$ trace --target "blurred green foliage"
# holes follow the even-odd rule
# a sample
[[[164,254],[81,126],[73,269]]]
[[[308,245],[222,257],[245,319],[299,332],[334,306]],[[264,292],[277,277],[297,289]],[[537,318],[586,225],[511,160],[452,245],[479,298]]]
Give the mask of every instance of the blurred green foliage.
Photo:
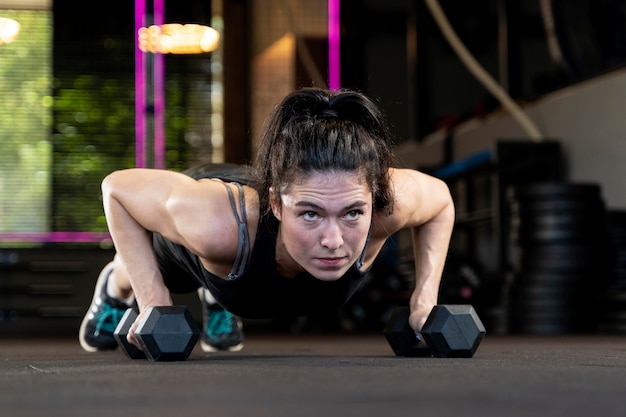
[[[22,31],[14,43],[0,46],[0,185],[0,232],[84,231],[89,232],[107,232],[107,227],[102,206],[100,183],[112,171],[135,166],[135,85],[133,39],[127,33],[103,35],[99,33],[76,37],[74,33],[53,41],[53,21],[51,11],[3,11],[2,16],[13,18],[21,23]],[[187,101],[195,86],[188,81],[190,72],[198,71],[198,57],[187,59],[179,59],[167,69],[166,98],[166,169],[183,170],[193,163],[195,151],[186,138],[190,123],[190,110],[195,104]]]
[[[53,181],[52,220],[53,230],[74,231],[107,231],[101,201],[100,183],[107,174],[117,169],[132,167],[135,163],[134,110],[134,93],[132,76],[127,79],[104,80],[93,74],[79,75],[74,78],[56,78],[55,83],[54,114],[54,127],[52,135],[53,153],[52,175]]]
[[[51,149],[49,138],[52,100],[50,96],[51,64],[51,14],[46,12],[22,11],[3,11],[2,16],[16,20],[21,24],[21,30],[15,42],[0,45],[0,231],[37,231],[48,230],[50,226],[49,205],[51,194],[50,185]]]

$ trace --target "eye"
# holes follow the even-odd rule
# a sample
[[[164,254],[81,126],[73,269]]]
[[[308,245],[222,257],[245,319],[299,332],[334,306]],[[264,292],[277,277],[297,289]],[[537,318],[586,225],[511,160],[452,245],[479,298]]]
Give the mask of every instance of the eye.
[[[301,214],[304,219],[307,220],[314,220],[318,218],[318,214],[314,211],[306,211]]]
[[[357,220],[363,213],[363,211],[361,210],[352,210],[348,212],[347,212],[345,216],[344,217],[349,220]]]

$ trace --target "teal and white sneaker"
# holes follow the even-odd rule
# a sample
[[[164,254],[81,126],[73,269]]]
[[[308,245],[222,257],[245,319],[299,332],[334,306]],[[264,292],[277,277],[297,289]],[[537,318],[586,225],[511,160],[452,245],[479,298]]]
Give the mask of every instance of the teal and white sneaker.
[[[205,299],[201,296],[203,316],[202,334],[200,340],[201,349],[205,352],[230,351],[232,352],[241,350],[243,347],[244,336],[243,331],[243,324],[240,318],[225,310],[218,304],[208,304]]]
[[[104,267],[99,276],[96,284],[94,294],[90,307],[82,321],[79,331],[79,341],[81,346],[85,351],[92,352],[110,350],[114,350],[118,346],[113,334],[117,326],[123,315],[129,306],[123,302],[109,296],[106,292],[107,280],[113,269],[113,261]]]

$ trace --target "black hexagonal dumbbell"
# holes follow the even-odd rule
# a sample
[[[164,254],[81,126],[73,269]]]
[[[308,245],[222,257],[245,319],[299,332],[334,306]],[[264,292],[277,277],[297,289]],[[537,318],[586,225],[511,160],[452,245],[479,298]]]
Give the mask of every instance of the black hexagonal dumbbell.
[[[146,315],[135,331],[136,336],[142,348],[141,351],[126,341],[128,330],[136,318],[136,314],[126,312],[119,324],[114,334],[119,346],[129,358],[134,359],[145,357],[152,361],[179,361],[186,360],[195,346],[200,334],[199,328],[188,310],[185,306],[156,306],[149,309]]]
[[[438,305],[433,308],[422,329],[421,334],[423,341],[408,324],[408,319],[410,312],[408,307],[400,307],[394,311],[384,331],[386,337],[395,354],[399,356],[430,356],[450,358],[468,358],[473,357],[486,332],[484,326],[473,307],[469,305]]]
[[[134,345],[128,342],[127,338],[130,328],[136,319],[137,317],[137,312],[131,308],[126,310],[114,332],[114,337],[118,344],[118,345],[127,357],[131,359],[145,359],[146,357],[145,353]]]
[[[415,333],[415,331],[410,327],[408,319],[410,314],[410,309],[407,307],[399,307],[394,310],[387,324],[384,329],[384,333],[392,349],[397,356],[422,357],[427,357],[431,356],[430,350],[421,339],[420,335]]]

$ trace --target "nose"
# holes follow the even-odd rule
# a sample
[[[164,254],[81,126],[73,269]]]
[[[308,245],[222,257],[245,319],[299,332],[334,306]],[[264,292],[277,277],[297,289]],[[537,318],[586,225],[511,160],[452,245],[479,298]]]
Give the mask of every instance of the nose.
[[[336,250],[340,248],[343,244],[343,234],[340,225],[335,222],[331,221],[324,230],[323,235],[321,241],[321,245],[331,250]]]

